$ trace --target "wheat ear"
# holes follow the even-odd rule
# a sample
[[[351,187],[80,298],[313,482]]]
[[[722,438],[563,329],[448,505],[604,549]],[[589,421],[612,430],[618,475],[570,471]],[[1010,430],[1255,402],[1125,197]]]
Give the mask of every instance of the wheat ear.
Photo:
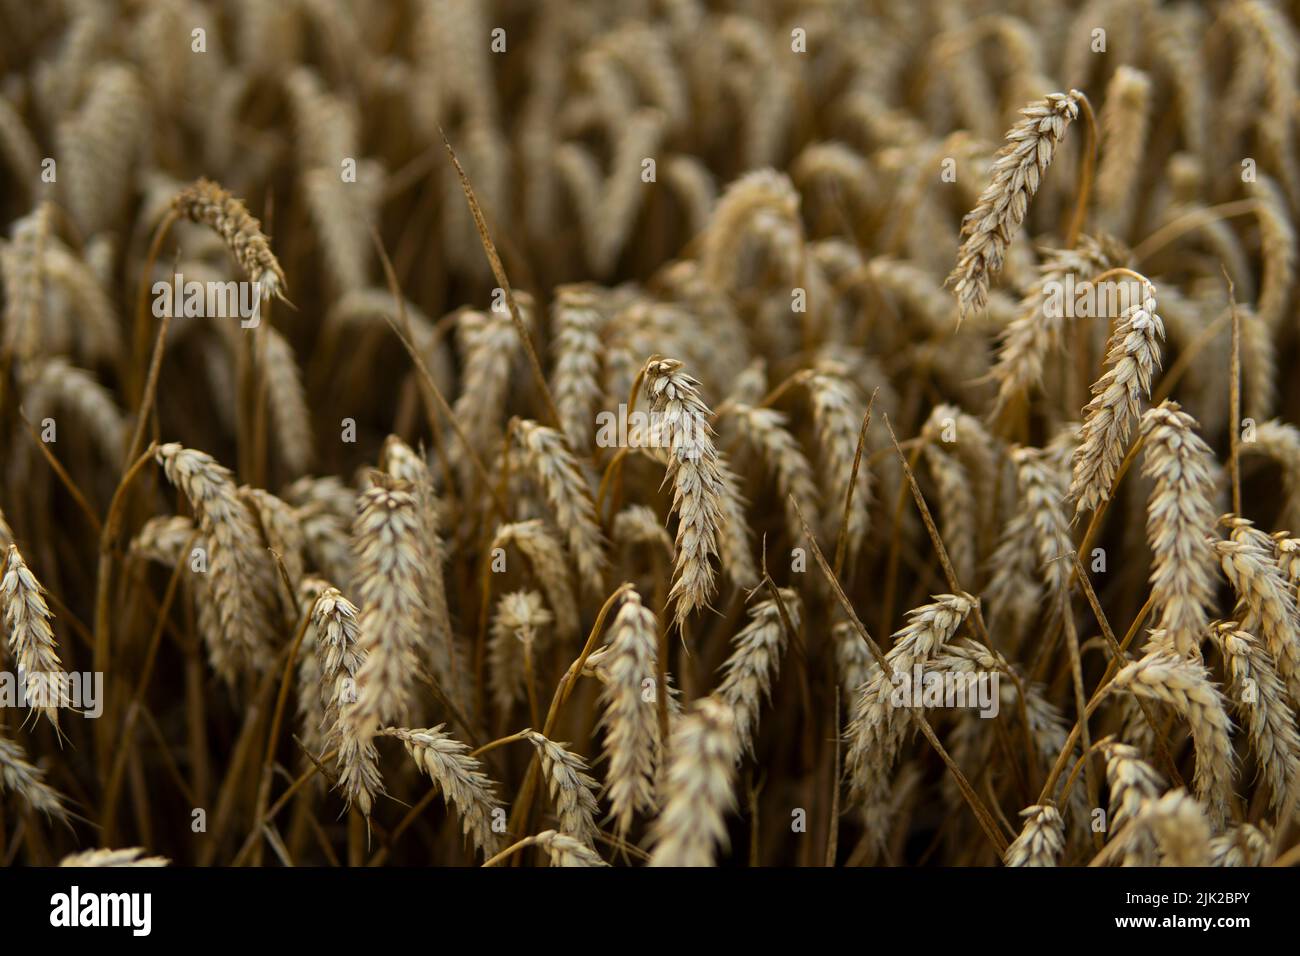
[[[390,435],[385,442],[381,461],[387,473],[397,479],[409,482],[416,496],[421,529],[423,569],[421,593],[424,598],[428,613],[425,635],[420,647],[441,687],[454,699],[462,699],[454,665],[456,648],[447,598],[443,566],[447,559],[439,519],[439,502],[435,493],[433,479],[426,461],[397,436]]]
[[[1237,627],[1236,622],[1222,622],[1214,628],[1214,638],[1222,650],[1230,678],[1230,690],[1255,751],[1258,765],[1269,786],[1272,809],[1279,810],[1285,805],[1300,767],[1300,733],[1297,729],[1295,712],[1288,701],[1284,686],[1267,651],[1258,639]]]
[[[652,826],[651,837],[653,848],[649,866],[714,866],[716,849],[728,845],[725,815],[736,805],[732,775],[741,750],[732,709],[714,696],[699,699],[673,727],[668,744],[669,760],[666,771],[662,809]]]
[[[573,639],[578,635],[579,621],[578,606],[572,588],[568,568],[561,546],[541,519],[500,525],[491,544],[492,550],[503,549],[513,543],[526,558],[535,576],[541,585],[556,621],[557,636],[565,640]]]
[[[1035,805],[1022,810],[1021,815],[1025,821],[1021,832],[1008,848],[1004,856],[1004,863],[1010,867],[1045,867],[1056,866],[1065,848],[1065,829],[1063,817],[1053,805]]]
[[[723,477],[710,423],[712,413],[700,397],[696,380],[682,371],[682,363],[672,359],[650,359],[644,369],[645,389],[651,400],[651,411],[657,416],[651,437],[658,443],[666,443],[670,454],[664,480],[673,484],[673,508],[679,520],[676,542],[677,557],[668,603],[679,629],[694,610],[706,606],[716,590],[712,560],[719,552],[718,539],[725,521]]]
[[[1147,282],[1142,293],[1142,301],[1129,306],[1117,322],[1108,342],[1106,360],[1107,370],[1091,389],[1093,397],[1085,408],[1080,443],[1074,454],[1070,497],[1076,501],[1076,515],[1094,509],[1111,495],[1111,486],[1126,448],[1131,427],[1138,416],[1142,400],[1150,395],[1152,378],[1160,363],[1160,343],[1164,335],[1163,323],[1156,311],[1155,287]]]
[[[551,798],[556,806],[559,831],[592,848],[598,831],[594,818],[599,810],[595,792],[598,784],[587,772],[587,764],[580,756],[569,751],[566,744],[553,742],[537,731],[527,730],[522,734],[538,751]]]
[[[0,733],[0,792],[11,791],[15,793],[34,809],[63,822],[67,821],[67,811],[64,806],[64,798],[44,781],[44,775],[42,771],[27,761],[23,749]]]
[[[715,693],[733,711],[735,728],[742,755],[752,753],[760,706],[770,697],[772,681],[779,672],[780,660],[786,646],[788,635],[777,598],[756,603],[750,610],[750,623],[732,639],[733,651],[722,667],[723,677]],[[800,602],[794,590],[782,589],[779,597],[792,627],[797,629],[800,624]]]
[[[358,694],[354,709],[358,720],[372,725],[400,718],[409,710],[425,624],[429,616],[421,587],[426,573],[422,522],[416,493],[410,484],[382,473],[372,473],[373,485],[359,496],[353,538],[357,566],[355,591],[360,600],[360,645],[366,657],[357,676]]]
[[[271,609],[265,582],[273,577],[252,513],[240,497],[229,470],[216,463],[212,456],[171,443],[160,446],[155,455],[170,482],[184,492],[198,519],[208,552],[208,577],[200,592],[202,617],[207,621],[202,630],[214,671],[231,682],[243,665],[261,669],[270,664]]]
[[[508,714],[513,704],[523,696],[527,677],[526,659],[537,660],[537,654],[545,648],[544,637],[554,618],[544,605],[541,595],[534,591],[516,591],[505,594],[498,600],[496,612],[492,622],[488,653],[489,663],[489,683],[494,703],[501,714]]]
[[[16,545],[11,544],[8,549],[4,573],[0,583],[0,603],[3,607],[5,627],[8,632],[8,650],[23,680],[25,693],[33,708],[43,713],[54,727],[59,727],[58,709],[66,704],[65,674],[62,667],[52,627],[52,616],[44,597],[44,590],[26,564]]]
[[[429,776],[440,790],[448,806],[455,806],[462,820],[462,832],[472,840],[475,847],[488,856],[499,850],[500,838],[494,824],[500,806],[494,792],[494,784],[480,769],[480,761],[470,756],[467,746],[442,731],[440,726],[426,729],[386,728],[382,734],[401,740],[417,767]]]
[[[602,709],[601,724],[604,730],[604,753],[608,761],[606,784],[611,817],[619,834],[626,834],[635,815],[649,811],[654,805],[654,780],[659,733],[655,700],[664,690],[655,686],[658,639],[658,623],[653,612],[643,606],[637,592],[628,590],[612,626],[612,635],[607,646],[605,671],[608,678],[601,695]]]
[[[171,861],[165,857],[148,856],[142,847],[118,849],[93,849],[76,853],[63,857],[57,865],[61,868],[67,867],[86,868],[160,867],[170,866]]]
[[[216,183],[205,178],[201,178],[176,196],[172,205],[176,213],[198,223],[207,225],[219,235],[248,278],[258,286],[260,298],[283,297],[286,284],[284,274],[258,219],[251,216],[243,202]]]
[[[1107,692],[1124,692],[1166,704],[1174,709],[1190,728],[1196,752],[1195,785],[1198,796],[1205,801],[1216,825],[1222,825],[1231,799],[1234,758],[1230,738],[1232,724],[1227,715],[1222,697],[1202,665],[1164,649],[1156,649],[1141,659],[1123,667],[1107,687]]]
[[[1300,612],[1297,608],[1296,590],[1276,560],[1274,542],[1245,519],[1229,515],[1220,520],[1231,529],[1231,540],[1213,542],[1222,568],[1239,599],[1235,614],[1243,631],[1262,637],[1293,702],[1300,702]]]
[[[990,170],[991,180],[974,207],[962,220],[962,239],[956,266],[947,281],[954,291],[961,316],[983,309],[987,302],[990,282],[1001,270],[1008,247],[1023,223],[1030,204],[1069,124],[1078,117],[1080,92],[1072,91],[1068,94],[1054,93],[1022,110],[1023,118],[1007,132],[1005,145],[999,150]]]
[[[934,595],[934,602],[908,612],[908,623],[893,635],[894,643],[885,657],[886,669],[873,662],[867,681],[855,691],[846,732],[847,748],[845,759],[852,794],[868,806],[889,787],[887,777],[908,729],[912,726],[913,708],[909,705],[895,705],[893,698],[898,679],[912,680],[914,666],[931,661],[952,637],[975,605],[975,599],[967,595]]]
[[[1214,554],[1207,542],[1214,528],[1215,512],[1212,503],[1215,492],[1213,453],[1196,432],[1196,421],[1182,411],[1176,402],[1167,401],[1145,413],[1140,426],[1146,442],[1143,473],[1155,482],[1147,508],[1147,539],[1153,553],[1152,600],[1158,612],[1158,624],[1181,656],[1196,657],[1208,625],[1207,610],[1214,592]]]
[[[552,511],[555,525],[563,530],[569,550],[577,563],[578,577],[584,588],[596,593],[602,589],[605,564],[605,542],[598,523],[588,479],[579,460],[566,446],[561,433],[532,421],[522,420],[515,423],[515,435],[524,454],[526,467],[542,490]]]

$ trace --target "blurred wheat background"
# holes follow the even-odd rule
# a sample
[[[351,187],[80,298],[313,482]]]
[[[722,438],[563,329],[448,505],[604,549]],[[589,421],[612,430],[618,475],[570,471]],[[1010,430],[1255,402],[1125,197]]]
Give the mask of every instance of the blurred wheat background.
[[[0,667],[46,706],[0,708],[0,857],[6,864],[359,865],[1262,865],[1297,861],[1300,670],[1300,392],[1286,371],[1296,359],[1297,5],[1283,2],[596,0],[0,0],[0,217],[5,225],[0,370]],[[898,676],[995,678],[996,715],[896,698]],[[261,307],[255,324],[162,303],[176,275],[190,283],[246,282]],[[50,695],[59,674],[103,674],[102,713],[91,719]],[[1060,314],[1053,290],[1112,281],[1129,291],[1083,316]]]

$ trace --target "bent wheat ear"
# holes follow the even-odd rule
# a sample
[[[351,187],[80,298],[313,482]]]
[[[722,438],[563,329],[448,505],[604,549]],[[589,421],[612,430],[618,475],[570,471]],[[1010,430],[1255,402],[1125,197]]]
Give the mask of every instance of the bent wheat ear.
[[[735,805],[733,774],[740,751],[733,710],[715,696],[698,700],[688,713],[678,720],[670,735],[668,750],[670,755],[666,776],[663,808],[652,826],[651,839],[654,845],[649,866],[715,866],[716,848],[728,844],[725,816]]]
[[[546,830],[528,839],[532,844],[543,848],[551,858],[552,866],[565,867],[604,867],[609,866],[590,846],[555,830]]]
[[[160,446],[155,455],[170,482],[184,492],[198,519],[208,553],[208,577],[200,591],[202,631],[214,671],[231,683],[242,667],[249,666],[259,670],[269,666],[271,660],[270,637],[273,630],[270,592],[265,583],[276,579],[267,554],[261,546],[255,518],[240,497],[229,470],[216,463],[212,456],[171,443]]]
[[[852,796],[869,807],[879,801],[888,788],[888,776],[916,709],[909,693],[905,700],[897,699],[895,678],[912,680],[914,668],[931,661],[951,638],[975,606],[975,599],[969,595],[942,594],[934,597],[934,602],[908,612],[908,624],[893,635],[895,644],[886,655],[887,672],[877,662],[871,665],[868,679],[857,692],[851,706],[849,723],[845,735],[848,746],[845,759]]]
[[[1213,542],[1222,568],[1239,599],[1235,614],[1243,630],[1262,637],[1293,702],[1300,701],[1300,611],[1297,607],[1296,589],[1276,560],[1274,542],[1245,519],[1226,514],[1220,521],[1231,529],[1231,540]]]
[[[1078,116],[1080,92],[1072,91],[1068,94],[1054,93],[1022,110],[1023,118],[1006,133],[1006,143],[997,154],[991,168],[991,180],[974,207],[962,221],[962,240],[956,266],[947,281],[957,297],[960,316],[983,309],[987,302],[990,282],[1001,270],[1008,247],[1021,226],[1040,183],[1068,126]]]
[[[283,297],[286,284],[284,274],[258,219],[251,216],[243,202],[216,183],[205,178],[201,178],[176,196],[171,204],[177,213],[195,222],[209,226],[218,234],[250,280],[258,286],[261,298]]]
[[[485,856],[490,856],[500,848],[500,839],[493,823],[500,806],[494,792],[495,785],[480,769],[480,761],[470,756],[466,746],[442,731],[442,725],[427,729],[386,728],[382,734],[400,739],[418,768],[429,776],[440,790],[447,805],[455,807],[462,819],[462,831]]]
[[[1236,626],[1235,622],[1222,622],[1215,627],[1214,636],[1223,653],[1230,676],[1230,689],[1255,751],[1260,771],[1268,782],[1272,809],[1278,811],[1284,807],[1296,779],[1300,754],[1300,734],[1297,730],[1296,716],[1270,656],[1259,640]]]

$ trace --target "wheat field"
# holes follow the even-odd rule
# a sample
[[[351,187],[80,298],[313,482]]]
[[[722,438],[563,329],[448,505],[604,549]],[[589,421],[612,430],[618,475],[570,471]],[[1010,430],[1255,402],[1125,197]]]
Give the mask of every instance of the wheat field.
[[[1286,373],[1298,356],[1295,214],[1300,210],[1300,3],[1127,0],[618,0],[0,0],[0,281],[0,860],[8,865],[353,866],[1262,866],[1300,863],[1300,388]]]

